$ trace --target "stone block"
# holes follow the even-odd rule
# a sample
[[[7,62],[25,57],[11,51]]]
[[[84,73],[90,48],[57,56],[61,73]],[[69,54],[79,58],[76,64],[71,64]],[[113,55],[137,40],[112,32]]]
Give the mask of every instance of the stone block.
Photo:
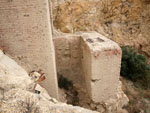
[[[121,57],[122,53],[120,47],[114,42],[95,32],[90,32],[92,33],[83,33],[81,37],[81,44],[83,53],[83,57],[82,61],[83,71],[86,83],[87,90],[92,100],[96,102],[100,102],[105,101],[110,98],[114,98],[112,97],[115,96],[117,90],[117,86],[119,83],[120,70],[121,62]]]

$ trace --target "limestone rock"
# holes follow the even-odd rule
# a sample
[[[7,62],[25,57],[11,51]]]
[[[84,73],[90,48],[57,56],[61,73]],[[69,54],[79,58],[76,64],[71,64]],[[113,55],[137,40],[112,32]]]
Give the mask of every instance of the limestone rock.
[[[51,98],[49,99],[47,99],[41,95],[36,94],[25,90],[19,89],[12,89],[5,93],[4,98],[2,102],[0,112],[3,113],[98,113],[93,111],[88,110],[78,107],[74,107],[70,105],[65,104],[57,102],[57,101]]]
[[[33,82],[28,75],[28,73],[22,68],[13,60],[11,59],[7,56],[0,50],[0,90],[3,90],[4,92],[9,90],[13,88],[17,88],[29,90],[31,89],[32,91],[32,86]]]
[[[103,107],[107,112],[108,113],[125,113],[128,112],[124,109],[121,108],[124,108],[122,107],[128,104],[129,100],[127,96],[126,96],[122,90],[121,85],[122,87],[122,84],[120,80],[117,90],[116,95],[115,94],[114,98],[110,98],[106,101],[101,103],[101,104]]]
[[[150,20],[149,22],[150,14],[150,4],[149,0],[66,0],[62,2],[62,0],[52,0],[53,6],[53,12],[54,26],[59,30],[66,33],[72,33],[82,31],[96,31],[115,41],[121,45],[129,45],[134,46],[138,44],[138,46],[142,46],[142,51],[150,56],[150,48],[148,44],[142,43],[138,43],[140,39],[139,40],[139,35],[143,34],[142,35],[142,38],[148,42],[149,44],[150,40],[149,36],[150,34],[149,30],[150,26]]]
[[[66,113],[98,113],[93,111],[92,111],[84,109],[84,108],[77,107],[73,107],[73,106],[58,102],[56,99],[52,98],[48,95],[47,91],[39,85],[37,85],[35,89],[39,91],[40,91],[39,94],[34,93],[32,88],[34,87],[34,80],[28,76],[28,73],[22,68],[13,60],[11,59],[7,56],[0,50],[0,98],[0,113],[59,113],[57,112]]]

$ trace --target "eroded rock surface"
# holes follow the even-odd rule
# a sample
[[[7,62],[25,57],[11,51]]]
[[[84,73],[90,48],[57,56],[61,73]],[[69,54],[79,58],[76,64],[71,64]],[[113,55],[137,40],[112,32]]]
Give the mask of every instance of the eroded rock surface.
[[[7,56],[0,50],[0,88],[1,92],[4,92],[8,91],[13,88],[18,88],[26,90],[30,90],[34,89],[31,87],[34,85],[33,80],[32,82],[26,71],[18,65],[15,61],[11,59]]]
[[[150,45],[149,47],[150,40],[149,35],[150,37],[150,31],[149,33],[150,25],[150,1],[148,0],[52,0],[53,4],[53,14],[54,26],[59,30],[62,32],[68,33],[72,33],[80,31],[96,31],[117,42],[122,45],[131,45],[141,49],[144,53],[150,56]]]
[[[70,105],[65,104],[57,102],[56,100],[51,98],[49,99],[45,98],[43,95],[39,94],[32,93],[28,91],[20,89],[12,89],[10,90],[4,94],[4,99],[2,101],[1,108],[0,112],[3,113],[61,113],[59,112],[64,113],[96,113],[96,112],[88,110],[78,107],[74,107]]]
[[[38,94],[34,93],[34,80],[33,80],[28,76],[27,72],[23,69],[14,61],[7,56],[0,50],[0,113],[59,113],[57,112],[66,113],[96,113],[96,112],[84,109],[84,108],[77,107],[73,107],[73,106],[58,102],[58,101],[50,97],[49,96],[46,90],[39,85],[35,88],[36,90],[40,91],[40,94]]]

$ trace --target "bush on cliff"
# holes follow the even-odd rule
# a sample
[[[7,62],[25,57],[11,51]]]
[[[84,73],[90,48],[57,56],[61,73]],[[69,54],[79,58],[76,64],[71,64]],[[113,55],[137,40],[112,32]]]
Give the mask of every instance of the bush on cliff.
[[[127,78],[128,79],[132,80],[132,81],[137,83],[144,87],[145,88],[150,88],[150,65],[147,64],[146,57],[143,55],[139,54],[136,52],[135,52],[133,48],[125,46],[123,46],[122,49],[122,56],[121,71],[121,75]]]

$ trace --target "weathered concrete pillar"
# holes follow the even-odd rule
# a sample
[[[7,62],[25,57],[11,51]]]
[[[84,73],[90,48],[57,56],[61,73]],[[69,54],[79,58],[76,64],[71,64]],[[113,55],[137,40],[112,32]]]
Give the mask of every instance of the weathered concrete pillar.
[[[121,60],[121,50],[119,46],[114,42],[97,33],[92,33],[94,32],[90,33],[83,33],[82,36],[82,40],[81,44],[83,53],[83,62],[82,60],[83,66],[83,72],[85,77],[86,85],[88,92],[92,100],[96,102],[100,102],[104,101],[104,102],[109,99],[114,97],[115,96],[117,91],[117,87],[119,83],[120,70]]]
[[[49,11],[50,11],[48,0],[0,0],[0,47],[1,45],[8,54],[9,54],[17,61],[29,72],[35,70],[40,70],[40,69],[44,72],[46,76],[46,80],[44,81],[43,86],[46,88],[50,95],[56,98],[58,97],[58,91],[57,80],[55,62],[53,43],[52,40],[51,27]]]

